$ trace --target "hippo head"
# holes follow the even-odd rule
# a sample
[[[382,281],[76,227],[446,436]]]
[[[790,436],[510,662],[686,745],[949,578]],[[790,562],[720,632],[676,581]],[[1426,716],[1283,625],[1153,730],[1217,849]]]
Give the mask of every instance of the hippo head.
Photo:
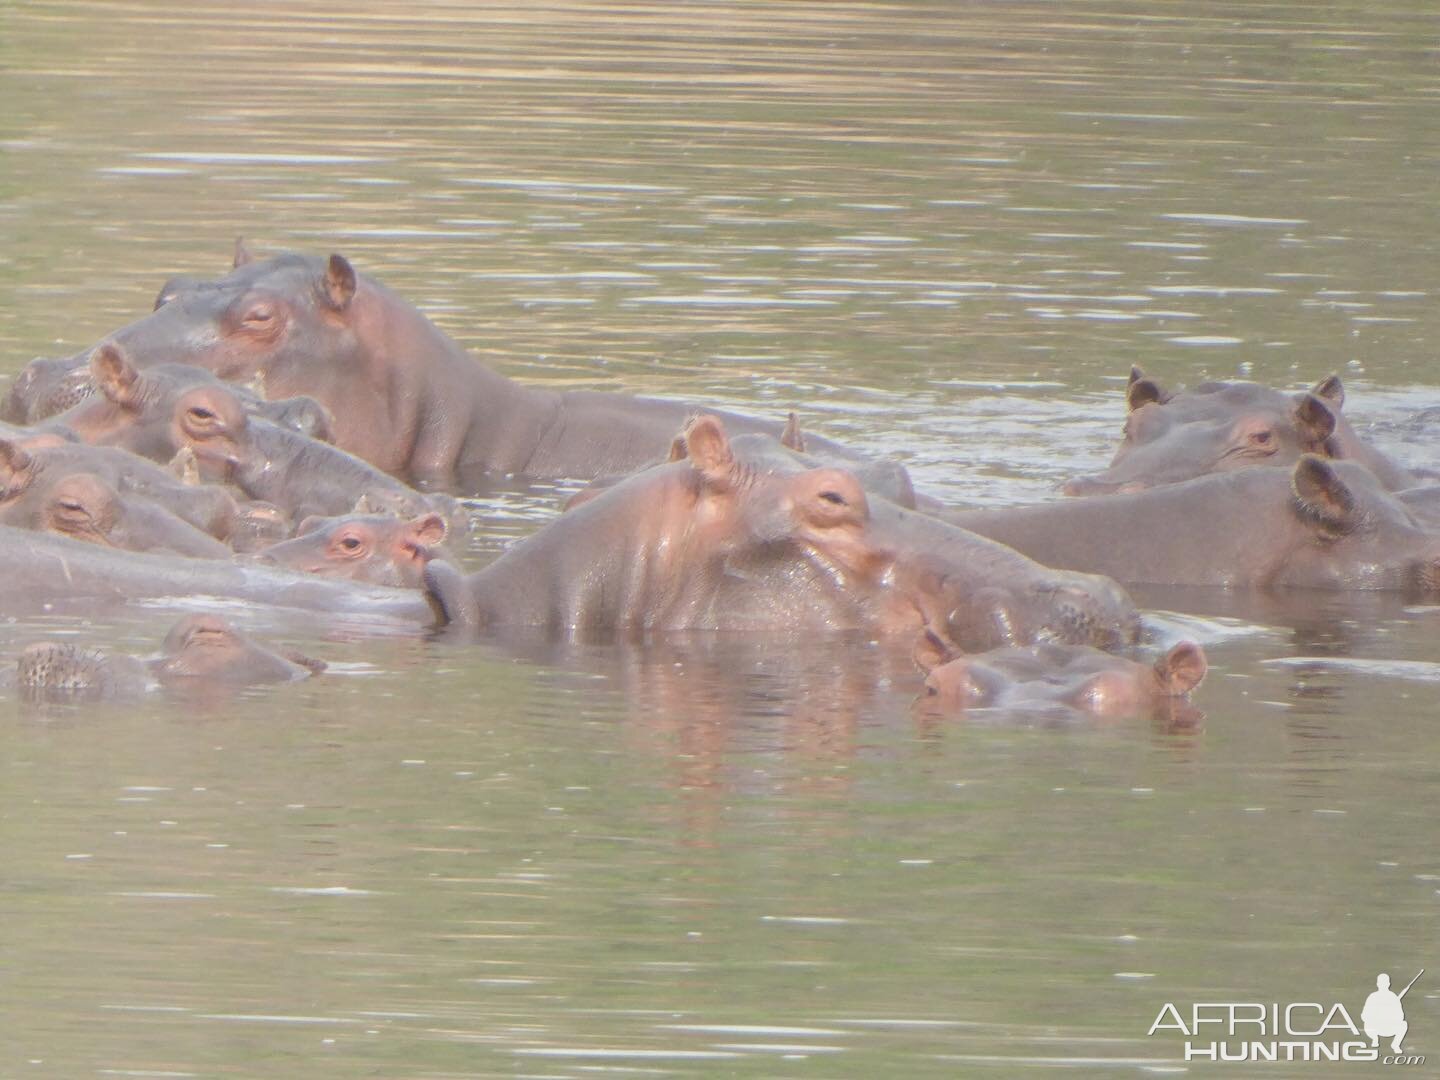
[[[151,667],[160,680],[193,679],[232,684],[251,684],[292,681],[322,671],[325,665],[321,662],[296,655],[282,655],[257,644],[236,630],[224,619],[208,614],[195,614],[181,619],[168,633],[163,646],[164,656]]]
[[[1028,647],[1000,649],[974,655],[960,655],[946,639],[927,627],[915,649],[915,660],[926,676],[925,691],[943,707],[952,709],[1001,708],[1024,710],[1064,709],[1100,717],[1115,718],[1151,713],[1188,694],[1202,681],[1208,667],[1202,648],[1193,642],[1182,641],[1149,665],[1084,646],[1071,646],[1048,643]]]
[[[16,377],[0,406],[0,418],[16,424],[33,424],[72,407],[90,396],[95,390],[86,362],[87,353],[79,353],[68,357],[58,358],[36,358],[30,361]]]
[[[1065,495],[1131,493],[1204,475],[1259,465],[1290,465],[1306,452],[1338,457],[1334,441],[1343,393],[1338,377],[1331,376],[1310,391],[1294,396],[1249,383],[1209,383],[1183,394],[1169,394],[1133,368],[1127,399],[1129,409],[1122,440],[1109,467],[1101,473],[1073,478],[1061,486]]]
[[[421,586],[425,566],[438,546],[444,542],[447,529],[442,515],[431,512],[406,520],[389,516],[355,514],[329,518],[311,517],[302,521],[294,538],[266,548],[257,555],[261,561],[299,571],[378,584],[413,588]]]
[[[89,363],[92,380],[100,392],[96,398],[65,413],[64,422],[86,443],[117,446],[156,460],[167,461],[182,450],[192,451],[204,478],[221,478],[240,453],[247,425],[246,409],[233,390],[204,371],[183,365],[165,365],[140,371],[121,346],[109,341],[93,350]]]
[[[1440,592],[1440,534],[1403,501],[1384,489],[1374,474],[1359,464],[1306,455],[1297,462],[1292,473],[1289,512],[1295,527],[1301,530],[1303,542],[1294,546],[1272,580],[1274,584],[1301,587],[1396,590],[1431,597]]]
[[[700,415],[689,421],[678,442],[675,456],[688,460],[691,483],[698,482],[699,497],[691,513],[697,522],[727,522],[730,533],[722,545],[736,565],[778,558],[783,561],[796,555],[833,580],[874,581],[889,565],[890,554],[877,546],[869,533],[870,509],[863,488],[853,472],[837,468],[763,470],[736,458],[722,424],[715,416]]]
[[[204,367],[222,378],[240,381],[261,377],[287,364],[327,358],[334,352],[333,337],[343,331],[346,313],[359,287],[356,272],[344,256],[332,255],[326,260],[291,254],[258,261],[239,243],[232,273],[211,282],[189,276],[170,279],[161,290],[152,314],[112,334],[112,341],[130,350],[145,367],[165,362],[186,363]]]

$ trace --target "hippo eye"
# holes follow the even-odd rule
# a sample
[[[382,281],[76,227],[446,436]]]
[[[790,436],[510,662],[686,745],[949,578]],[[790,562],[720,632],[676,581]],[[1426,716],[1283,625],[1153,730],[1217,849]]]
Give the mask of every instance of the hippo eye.
[[[1272,432],[1265,430],[1253,432],[1250,436],[1250,441],[1254,444],[1260,446],[1265,446],[1269,445],[1272,439]]]
[[[363,546],[362,541],[357,537],[352,535],[348,535],[338,539],[338,546],[346,552],[351,553],[359,551]]]
[[[848,505],[848,502],[844,496],[838,492],[830,490],[819,492],[819,497],[824,500],[833,504],[843,506]]]
[[[216,413],[209,409],[204,407],[197,406],[189,408],[188,412],[191,417],[198,420],[207,421],[213,420],[217,418]]]
[[[266,325],[274,318],[274,312],[272,308],[262,305],[250,309],[245,315],[243,321],[248,324],[257,325]]]

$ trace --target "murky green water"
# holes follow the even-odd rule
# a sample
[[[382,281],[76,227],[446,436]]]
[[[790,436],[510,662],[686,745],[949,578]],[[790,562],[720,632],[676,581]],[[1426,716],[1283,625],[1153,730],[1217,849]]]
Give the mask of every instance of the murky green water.
[[[1141,595],[1164,633],[1198,634],[1212,657],[1201,730],[1169,731],[1141,722],[1063,731],[925,715],[907,657],[859,641],[675,639],[643,648],[545,644],[463,647],[355,634],[261,609],[234,613],[250,629],[325,656],[335,669],[314,683],[228,699],[40,712],[0,699],[0,1076],[1015,1076],[1067,1066],[1089,1076],[1184,1070],[1180,1037],[1145,1034],[1165,1001],[1343,1001],[1356,1017],[1377,972],[1436,971],[1439,612],[1372,597],[1238,598],[1158,590]],[[1278,4],[1063,3],[379,4],[344,5],[26,4],[0,11],[0,369],[79,348],[143,312],[170,273],[223,271],[237,233],[265,249],[338,250],[412,299],[485,361],[519,378],[674,395],[750,411],[798,410],[816,431],[906,458],[924,489],[955,503],[1027,502],[1109,457],[1131,363],[1173,383],[1238,375],[1295,386],[1341,371],[1352,417],[1407,461],[1435,460],[1432,433],[1408,420],[1440,397],[1434,207],[1440,204],[1440,12],[1421,2]],[[0,654],[44,632],[145,652],[177,613],[153,607],[0,625]],[[552,514],[553,487],[479,497],[476,559]],[[1426,974],[1406,999],[1410,1051],[1440,1059],[1440,980]],[[1366,1066],[1266,1065],[1265,1076],[1366,1075]]]

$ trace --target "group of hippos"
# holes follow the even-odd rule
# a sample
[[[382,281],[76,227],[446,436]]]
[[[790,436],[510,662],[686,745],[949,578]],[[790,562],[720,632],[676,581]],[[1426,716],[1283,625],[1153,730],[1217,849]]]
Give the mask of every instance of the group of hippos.
[[[1185,698],[1207,671],[1202,648],[1184,640],[1147,664],[1131,659],[1140,641],[1140,616],[1121,583],[1204,585],[1231,589],[1318,588],[1440,593],[1440,518],[1434,488],[1360,438],[1343,415],[1344,388],[1335,376],[1298,395],[1249,383],[1211,383],[1173,392],[1133,369],[1123,441],[1107,471],[1069,481],[1063,498],[1015,509],[954,510],[916,493],[899,462],[866,458],[784,423],[627,394],[528,387],[485,368],[409,303],[337,255],[255,257],[239,242],[231,272],[215,280],[179,276],[162,286],[153,310],[77,356],[33,360],[13,381],[0,412],[0,530],[11,571],[0,584],[0,610],[192,595],[224,597],[491,635],[509,628],[631,637],[674,630],[861,633],[911,649],[934,701],[954,709],[1041,705],[1106,716],[1139,714]],[[29,692],[106,694],[193,679],[246,683],[301,678],[324,665],[266,649],[214,615],[189,615],[171,633],[160,658],[143,662],[41,641],[25,649],[9,676]],[[456,493],[495,475],[590,481],[555,518],[476,573],[462,573],[444,547],[471,526]]]

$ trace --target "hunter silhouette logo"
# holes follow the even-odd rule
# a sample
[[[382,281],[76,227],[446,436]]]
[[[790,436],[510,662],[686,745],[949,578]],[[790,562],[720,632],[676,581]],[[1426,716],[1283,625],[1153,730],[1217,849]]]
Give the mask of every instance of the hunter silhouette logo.
[[[1376,978],[1376,988],[1365,1001],[1358,1026],[1344,1004],[1337,1001],[1326,1004],[1314,1001],[1270,1002],[1198,1001],[1184,1009],[1169,1001],[1161,1007],[1146,1035],[1150,1036],[1171,1032],[1184,1037],[1183,1056],[1186,1061],[1238,1062],[1313,1061],[1381,1063],[1387,1065],[1425,1065],[1425,1055],[1402,1054],[1402,1043],[1410,1030],[1402,1000],[1425,972],[1423,967],[1398,994],[1391,990],[1389,974],[1381,973]],[[1389,1052],[1381,1050],[1381,1040],[1389,1040]]]
[[[1365,1035],[1370,1038],[1372,1046],[1377,1047],[1382,1038],[1391,1038],[1391,1049],[1394,1054],[1401,1054],[1401,1043],[1409,1029],[1401,1001],[1424,972],[1423,968],[1398,995],[1389,989],[1390,981],[1388,974],[1382,973],[1376,977],[1377,989],[1368,996],[1362,1011],[1361,1018]]]

